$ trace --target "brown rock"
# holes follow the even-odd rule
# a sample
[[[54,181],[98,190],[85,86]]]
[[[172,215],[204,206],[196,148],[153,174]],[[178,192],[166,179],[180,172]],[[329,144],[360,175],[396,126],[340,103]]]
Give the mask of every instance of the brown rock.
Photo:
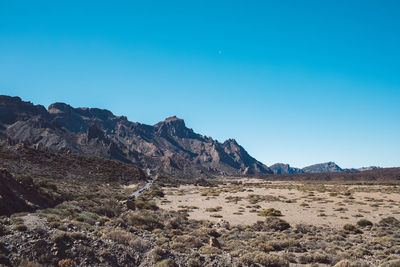
[[[211,247],[215,247],[216,248],[221,249],[221,247],[219,241],[218,242],[217,238],[213,237],[210,237],[209,244]]]

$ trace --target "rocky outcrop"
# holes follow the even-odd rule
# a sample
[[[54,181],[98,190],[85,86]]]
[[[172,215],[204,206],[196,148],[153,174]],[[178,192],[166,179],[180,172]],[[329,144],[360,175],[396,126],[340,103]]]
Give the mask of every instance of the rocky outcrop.
[[[131,163],[154,173],[159,172],[180,177],[219,175],[232,175],[272,173],[269,168],[249,155],[233,138],[222,143],[205,136],[196,133],[191,129],[186,127],[185,123],[182,119],[175,117],[170,117],[152,126],[129,121],[123,116],[115,116],[111,111],[94,108],[74,108],[67,104],[61,103],[53,103],[47,110],[42,106],[22,101],[19,97],[0,96],[0,138],[7,141],[10,145],[21,143],[34,148],[45,149],[59,153],[70,153],[83,154],[112,159],[127,163]]]

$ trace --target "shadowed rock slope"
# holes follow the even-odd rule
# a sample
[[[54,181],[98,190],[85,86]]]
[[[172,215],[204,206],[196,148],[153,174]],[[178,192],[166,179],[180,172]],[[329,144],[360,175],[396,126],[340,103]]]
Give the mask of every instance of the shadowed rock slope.
[[[38,207],[47,207],[52,206],[56,201],[49,196],[44,193],[39,191],[37,187],[27,179],[23,180],[23,179],[18,180],[13,177],[8,171],[4,169],[0,169],[0,215],[10,215],[16,212],[27,211],[31,211]]]
[[[191,129],[187,128],[183,120],[175,117],[171,117],[152,126],[128,121],[126,117],[113,115],[110,111],[94,108],[75,108],[63,103],[53,103],[47,110],[42,106],[22,101],[19,97],[0,96],[0,139],[6,140],[9,145],[24,144],[35,149],[48,150],[52,152],[82,154],[111,159],[134,164],[153,173],[164,173],[179,177],[185,177],[215,175],[234,175],[272,173],[269,168],[249,155],[233,138],[222,143],[205,136],[196,133]]]
[[[101,185],[113,183],[120,185],[136,184],[141,182],[146,181],[146,175],[142,170],[131,164],[127,164],[112,160],[82,155],[70,154],[60,154],[37,150],[20,145],[14,146],[10,146],[0,143],[0,215],[9,215],[17,212],[28,211],[32,211],[39,208],[44,208],[51,207],[65,200],[76,198],[77,192],[76,188],[78,184],[82,183],[88,192],[93,185]],[[74,189],[75,196],[71,193]]]

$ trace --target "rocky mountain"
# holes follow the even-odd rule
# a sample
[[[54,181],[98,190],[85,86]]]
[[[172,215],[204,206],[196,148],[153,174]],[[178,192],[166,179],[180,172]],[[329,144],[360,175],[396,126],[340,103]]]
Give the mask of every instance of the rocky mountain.
[[[279,163],[274,164],[269,167],[273,172],[275,174],[292,174],[313,173],[329,173],[333,172],[354,171],[358,171],[358,169],[343,169],[341,168],[333,162],[326,162],[328,163],[323,163],[311,165],[301,169],[299,168],[291,167],[289,164]]]
[[[322,173],[345,172],[363,172],[378,169],[381,167],[372,166],[368,167],[356,168],[349,168],[343,169],[333,162],[326,162],[328,163],[313,164],[315,165],[308,166],[302,169],[293,167],[292,168],[289,164],[279,163],[274,164],[269,167],[274,174],[293,174],[314,173]]]
[[[180,177],[216,175],[232,175],[272,173],[269,168],[249,155],[233,138],[222,143],[205,136],[195,133],[192,129],[187,128],[184,121],[176,117],[171,117],[154,125],[148,125],[129,121],[125,116],[115,116],[111,111],[94,108],[74,108],[64,103],[55,103],[46,108],[42,106],[23,101],[18,97],[0,96],[0,139],[7,141],[9,145],[23,144],[32,148],[60,153],[82,154],[117,160],[126,163],[132,163],[150,172],[158,172]]]
[[[342,172],[343,170],[343,169],[339,167],[336,163],[332,162],[327,162],[325,163],[315,164],[304,168],[301,170],[305,173],[323,173],[338,172]]]
[[[305,172],[301,169],[292,167],[288,164],[281,163],[278,163],[274,164],[269,167],[273,172],[275,174],[294,174],[303,173]]]

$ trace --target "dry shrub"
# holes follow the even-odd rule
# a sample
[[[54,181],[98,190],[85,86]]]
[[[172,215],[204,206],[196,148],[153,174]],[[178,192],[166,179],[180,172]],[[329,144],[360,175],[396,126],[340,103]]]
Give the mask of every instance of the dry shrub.
[[[343,226],[343,230],[349,233],[359,234],[363,232],[354,225],[350,224],[346,224]]]
[[[366,219],[362,219],[358,221],[357,224],[357,225],[361,227],[372,226],[373,224],[372,222]]]
[[[124,244],[127,245],[134,240],[134,238],[133,234],[130,233],[123,230],[114,230],[106,234],[106,238],[108,238],[118,243]]]
[[[64,260],[60,260],[58,263],[58,266],[61,267],[75,267],[78,265],[71,259],[62,259]]]
[[[220,206],[216,206],[218,207],[210,208],[206,208],[205,211],[208,212],[217,212],[222,210],[222,207]]]
[[[257,231],[270,231],[268,230],[282,231],[290,228],[290,224],[283,220],[279,218],[273,217],[268,217],[264,220],[266,221],[259,221],[252,226],[253,229]]]
[[[75,239],[76,240],[83,240],[87,239],[87,237],[84,233],[78,232],[73,232],[69,234],[71,238]]]
[[[358,262],[352,262],[348,260],[342,260],[340,261],[333,266],[336,267],[366,267],[370,265],[364,263]]]
[[[170,243],[170,247],[171,249],[182,253],[186,252],[187,248],[185,244],[181,242],[174,241]]]
[[[150,202],[142,200],[137,200],[135,203],[136,208],[140,210],[157,210],[159,209],[157,205],[153,202]]]
[[[96,209],[96,213],[100,215],[106,216],[110,218],[118,216],[120,214],[121,208],[116,200],[110,199],[111,200],[106,200]]]
[[[259,216],[274,216],[274,217],[278,216],[282,216],[282,215],[281,211],[277,210],[273,208],[268,208],[268,209],[261,211],[256,214]]]
[[[270,254],[263,252],[254,252],[243,255],[240,259],[239,263],[245,266],[250,266],[255,264],[259,264],[263,266],[272,267],[284,267],[289,266],[289,262],[286,260],[282,258],[277,255]]]
[[[151,251],[152,259],[154,262],[158,262],[162,260],[163,259],[168,256],[168,251],[160,247],[156,247]]]
[[[181,227],[184,223],[184,219],[180,217],[171,217],[173,218],[169,218],[166,223],[166,227],[169,228],[173,229],[177,229],[181,228]]]
[[[72,240],[71,239],[69,235],[65,232],[62,232],[52,237],[51,239],[54,243],[59,244],[63,244],[68,242]]]
[[[155,229],[161,229],[165,226],[155,218],[149,215],[142,216],[140,215],[132,215],[128,217],[128,224],[143,229],[151,231]]]
[[[268,249],[276,251],[280,251],[282,250],[291,248],[291,251],[295,250],[296,251],[301,251],[301,247],[300,242],[294,239],[284,239],[282,240],[273,240],[267,243],[265,247],[265,249]]]
[[[201,267],[202,265],[201,261],[199,257],[192,257],[188,259],[187,264],[188,267]]]
[[[173,260],[169,258],[170,259],[166,259],[159,262],[154,266],[158,267],[173,267],[177,266]]]
[[[138,237],[133,240],[130,241],[129,244],[132,247],[137,251],[142,253],[148,251],[150,249],[151,245],[152,244],[148,241]]]
[[[19,264],[18,266],[21,267],[43,267],[45,266],[41,264],[36,262],[32,262],[26,259],[22,259]],[[2,261],[1,264],[3,263]],[[10,264],[9,266],[11,266]]]
[[[398,260],[392,260],[388,261],[381,265],[383,267],[400,267],[400,259],[396,259]]]
[[[200,248],[201,253],[204,254],[212,254],[210,255],[217,254],[221,254],[222,252],[222,250],[215,247],[211,247],[207,245],[208,246],[204,246]]]
[[[393,217],[386,217],[388,218],[384,218],[378,223],[382,226],[391,226],[400,227],[400,221]]]

